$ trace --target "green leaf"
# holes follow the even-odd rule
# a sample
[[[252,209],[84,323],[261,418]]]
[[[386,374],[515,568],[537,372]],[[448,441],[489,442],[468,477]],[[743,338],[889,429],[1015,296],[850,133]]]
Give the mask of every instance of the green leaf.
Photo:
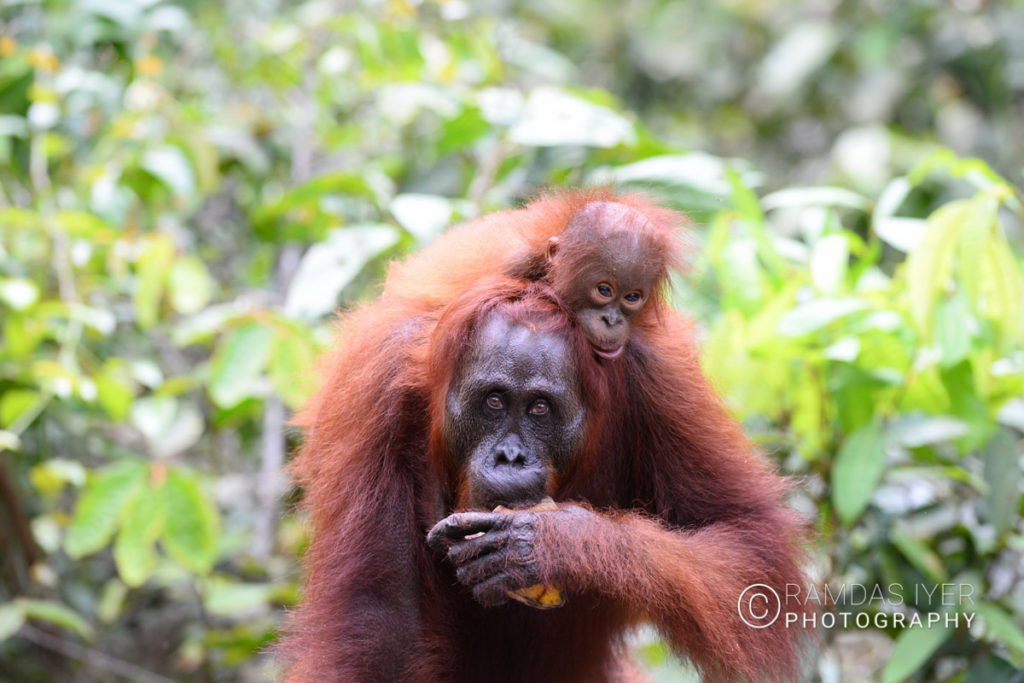
[[[196,444],[202,436],[204,428],[203,417],[192,401],[179,400],[169,395],[157,394],[141,398],[133,402],[130,412],[130,423],[144,435],[152,453],[159,458],[166,458],[182,452]]]
[[[610,147],[634,144],[636,136],[635,128],[629,120],[611,109],[590,102],[555,87],[541,85],[528,96],[521,116],[509,130],[509,139],[518,144],[535,147],[558,146],[577,146]]]
[[[194,196],[196,187],[195,176],[191,163],[182,150],[178,146],[167,145],[148,149],[141,160],[141,167],[159,180],[174,193],[187,200]]]
[[[1004,534],[1012,530],[1019,516],[1018,512],[1021,498],[1020,487],[1022,472],[1019,464],[1020,450],[1014,437],[1007,430],[1001,430],[989,443],[985,450],[983,476],[989,488],[988,494],[984,499],[984,505],[989,519],[999,534]]]
[[[1003,343],[1020,340],[1024,334],[1024,276],[1019,265],[1006,242],[993,240],[986,245],[981,257],[982,263],[980,281],[981,310],[995,323],[1006,338]]]
[[[97,397],[100,404],[113,421],[122,421],[127,417],[134,398],[134,387],[129,370],[124,362],[119,359],[108,359],[99,373],[93,378],[97,389]]]
[[[79,614],[62,604],[54,601],[27,599],[19,599],[15,601],[26,617],[40,620],[72,631],[87,640],[92,637],[93,629]]]
[[[139,462],[125,461],[102,472],[88,484],[76,507],[74,517],[65,540],[65,549],[70,556],[76,559],[101,549],[109,542],[115,532],[122,509],[139,493],[145,480],[146,468]]]
[[[148,329],[159,321],[159,307],[170,267],[174,258],[174,246],[169,237],[161,234],[154,234],[149,239],[140,256],[136,265],[136,283],[133,297],[133,301],[137,323],[143,329]]]
[[[845,524],[850,524],[863,512],[884,472],[885,466],[885,455],[881,423],[877,420],[858,429],[846,437],[831,471],[832,499],[841,520]]]
[[[959,279],[969,299],[976,302],[979,298],[980,282],[982,276],[983,262],[982,254],[994,235],[997,224],[998,201],[989,194],[979,194],[970,200],[969,218],[961,228],[957,253],[957,267]]]
[[[319,205],[326,196],[335,195],[353,195],[366,197],[374,201],[378,200],[377,192],[367,173],[360,173],[333,171],[316,177],[287,190],[279,199],[260,208],[253,216],[253,223],[259,237],[266,239],[279,239],[285,236],[296,238],[302,237],[306,242],[321,239],[322,230],[309,230],[309,216],[319,212]],[[305,228],[300,234],[287,235],[287,220],[294,216]],[[327,227],[337,226],[338,221],[334,217]]]
[[[169,297],[171,305],[177,312],[187,315],[195,313],[203,309],[210,300],[214,290],[214,282],[203,262],[195,256],[186,256],[176,260],[170,270],[168,282]]]
[[[421,243],[428,243],[436,237],[448,226],[453,210],[451,200],[445,197],[431,194],[411,193],[404,193],[396,196],[391,202],[390,209],[397,222],[417,239]]]
[[[204,594],[204,605],[211,614],[222,616],[229,616],[249,611],[265,606],[273,594],[274,586],[270,584],[242,583],[221,578],[208,580]]]
[[[757,196],[743,181],[739,172],[731,168],[726,168],[726,177],[730,184],[732,204],[736,211],[739,218],[757,226],[764,225],[764,214]]]
[[[0,400],[0,426],[6,428],[11,426],[23,415],[31,413],[42,399],[37,391],[19,389],[13,389],[5,392]]]
[[[1012,650],[1020,657],[1024,657],[1024,630],[999,606],[993,603],[981,601],[974,606],[974,612],[981,617],[988,631]]]
[[[790,207],[819,206],[828,206],[845,207],[862,210],[866,210],[869,206],[869,200],[856,192],[843,188],[827,186],[811,186],[809,187],[792,187],[777,191],[765,196],[762,201],[765,210]]]
[[[908,535],[898,528],[893,528],[890,534],[890,540],[910,562],[916,568],[924,575],[936,583],[940,584],[948,581],[948,576],[939,556],[921,540]]]
[[[930,627],[912,628],[905,629],[897,640],[891,656],[882,673],[882,683],[897,683],[904,680],[920,668],[943,643],[954,633],[943,625],[938,624]]]
[[[162,541],[169,554],[183,566],[201,574],[210,570],[216,558],[219,535],[219,524],[216,511],[201,491],[197,482],[192,476],[180,471],[170,471],[164,487],[166,502],[166,522]]]
[[[366,265],[399,242],[400,232],[392,226],[383,224],[362,224],[349,226],[331,231],[323,242],[311,246],[303,257],[289,287],[285,304],[285,315],[297,318],[313,319],[331,311],[337,306],[339,295],[363,269]]]
[[[24,622],[24,612],[18,603],[8,603],[4,604],[0,604],[0,643],[12,636],[19,630]]]
[[[849,242],[844,234],[831,234],[820,238],[815,244],[811,256],[810,267],[812,280],[818,290],[827,295],[834,295],[838,293],[845,282],[849,258]]]
[[[944,289],[951,275],[960,229],[972,217],[972,203],[966,199],[943,205],[928,218],[928,228],[920,244],[907,258],[906,275],[911,315],[919,331],[926,335],[931,334],[931,319],[935,297]]]
[[[465,108],[459,115],[446,121],[442,126],[440,139],[437,144],[439,154],[447,154],[456,150],[468,147],[492,130],[491,125],[481,114],[479,108],[470,106]]]
[[[270,359],[270,371],[275,390],[279,393],[283,401],[292,408],[299,408],[309,396],[310,392],[307,382],[303,381],[303,373],[309,372],[314,362],[316,354],[311,340],[289,329],[275,340]]]
[[[971,347],[970,314],[963,296],[958,294],[940,301],[935,310],[935,339],[942,355],[940,362],[942,366],[947,367],[955,365],[968,356]]]
[[[718,279],[722,283],[726,305],[730,308],[734,307],[748,313],[756,311],[764,297],[764,284],[761,270],[757,257],[756,242],[751,238],[734,238],[724,244],[718,266]]]
[[[156,567],[157,561],[154,544],[163,531],[165,522],[165,505],[162,490],[153,490],[145,489],[124,509],[122,525],[114,546],[114,557],[119,573],[125,584],[135,587],[144,584]]]
[[[844,317],[867,308],[868,304],[865,300],[850,298],[838,298],[830,299],[822,298],[806,302],[787,312],[779,321],[777,328],[778,333],[785,336],[799,336],[814,332]]]
[[[211,369],[209,383],[209,393],[214,403],[221,408],[233,408],[246,399],[259,393],[258,382],[266,363],[273,340],[273,331],[269,326],[256,322],[249,322],[227,334],[211,361]]]

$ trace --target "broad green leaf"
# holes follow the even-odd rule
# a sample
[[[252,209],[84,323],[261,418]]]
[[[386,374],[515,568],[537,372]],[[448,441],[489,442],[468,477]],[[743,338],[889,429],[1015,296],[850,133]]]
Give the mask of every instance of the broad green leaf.
[[[917,186],[931,173],[937,170],[941,170],[954,177],[966,179],[979,189],[988,189],[999,186],[1007,187],[1007,181],[993,171],[990,166],[980,159],[976,158],[961,158],[949,149],[942,148],[930,155],[913,168],[908,175],[909,182]]]
[[[612,147],[622,144],[633,144],[636,136],[635,128],[631,122],[613,110],[590,102],[553,87],[541,86],[532,92],[526,101],[522,115],[509,131],[509,139],[518,144],[537,147],[554,146],[577,146]]]
[[[205,426],[199,409],[190,401],[176,399],[168,395],[154,395],[141,398],[133,402],[130,413],[130,421],[146,438],[151,452],[158,457],[165,458],[182,452],[193,446],[201,437]]]
[[[967,357],[971,347],[971,314],[962,295],[957,294],[951,297],[940,300],[935,308],[935,340],[942,355],[940,363],[945,367],[955,365]]]
[[[900,634],[889,660],[883,670],[882,675],[882,683],[897,683],[904,680],[920,668],[943,643],[952,635],[953,631],[940,624],[928,627],[908,628]]]
[[[204,605],[211,614],[222,616],[229,616],[266,606],[274,591],[274,586],[268,584],[242,583],[221,578],[216,578],[207,582],[204,594]]]
[[[1008,341],[1019,341],[1024,335],[1024,277],[1021,271],[1021,267],[1004,241],[992,240],[986,245],[982,255],[982,271],[980,277],[980,291],[983,303],[982,310],[999,328]]]
[[[119,359],[108,359],[101,370],[93,379],[96,385],[98,401],[113,421],[123,421],[128,415],[134,396],[134,387],[130,372],[125,363]]]
[[[169,145],[148,149],[142,158],[141,167],[157,178],[175,194],[189,201],[194,196],[196,188],[195,174],[191,163],[180,147]]]
[[[300,209],[318,210],[318,206],[323,198],[330,195],[352,195],[363,196],[376,200],[378,193],[366,174],[334,171],[317,176],[304,183],[289,189],[278,199],[262,207],[253,217],[254,224],[261,237],[268,238],[275,236],[275,231],[280,232],[279,224],[293,212],[297,214],[303,213]],[[317,239],[317,236],[307,236],[307,239]]]
[[[1001,430],[989,443],[985,450],[983,476],[989,488],[988,494],[984,497],[984,504],[989,519],[999,534],[1007,533],[1013,528],[1019,518],[1019,513],[1021,497],[1020,486],[1022,475],[1020,464],[1021,451],[1017,441],[1008,431]]]
[[[831,472],[832,499],[841,520],[845,524],[850,524],[863,512],[884,472],[885,466],[885,451],[881,425],[877,420],[858,429],[847,436],[837,456]]]
[[[63,604],[49,600],[19,599],[15,602],[23,612],[26,618],[37,619],[72,631],[85,639],[92,638],[93,629],[79,614]]]
[[[272,329],[268,325],[258,322],[250,322],[229,332],[223,340],[211,361],[209,384],[209,393],[214,403],[222,408],[233,408],[246,399],[259,393],[258,381],[265,367],[274,337]]]
[[[988,631],[1012,650],[1020,657],[1024,657],[1024,631],[1018,623],[999,606],[993,603],[981,601],[974,605],[974,611],[983,621]]]
[[[203,309],[210,300],[214,290],[214,282],[203,262],[195,256],[184,256],[175,261],[169,272],[168,287],[169,300],[173,308],[181,314],[190,315]]]
[[[757,196],[743,181],[739,173],[731,168],[726,168],[726,177],[730,184],[732,202],[738,217],[752,225],[761,226],[764,222],[764,214]]]
[[[165,505],[162,490],[144,489],[123,511],[121,529],[117,536],[114,546],[114,557],[119,573],[125,584],[135,587],[141,585],[149,578],[156,566],[157,560],[154,544],[163,531],[165,520]]]
[[[838,294],[846,278],[849,256],[849,243],[844,234],[831,234],[823,237],[816,242],[812,251],[810,266],[812,280],[818,290],[827,295],[834,295]]]
[[[826,299],[822,298],[809,301],[798,306],[785,314],[779,321],[777,328],[778,333],[785,336],[798,336],[814,332],[848,315],[868,308],[867,302],[861,299],[847,298]]]
[[[873,219],[876,220],[881,217],[889,217],[894,216],[909,194],[913,187],[905,176],[901,176],[891,180],[882,191],[877,199],[873,213]]]
[[[103,548],[113,537],[122,510],[140,491],[145,481],[146,467],[139,462],[125,461],[100,473],[87,486],[76,507],[74,517],[65,540],[65,549],[72,558],[78,558]]]
[[[312,246],[303,257],[289,287],[285,305],[285,312],[288,316],[310,320],[331,312],[338,304],[338,296],[362,270],[368,263],[398,243],[401,234],[395,227],[382,224],[364,224],[332,230],[325,241]]]
[[[449,223],[453,211],[451,200],[439,195],[406,193],[398,195],[392,200],[390,208],[392,213],[399,224],[409,232],[422,244],[428,243],[440,234]]]
[[[757,257],[756,242],[750,238],[734,238],[726,242],[722,251],[718,277],[724,291],[727,306],[738,308],[749,314],[757,308],[764,296],[764,284],[761,270]]]
[[[457,117],[448,120],[443,124],[441,134],[437,144],[438,153],[445,154],[468,147],[491,131],[491,125],[482,115],[479,108],[471,106],[465,108]]]
[[[924,219],[910,218],[889,217],[876,219],[874,223],[873,228],[878,237],[887,244],[901,251],[908,253],[915,251],[921,243],[927,230],[927,223]]]
[[[118,577],[111,577],[104,586],[97,601],[96,610],[97,619],[103,624],[112,624],[120,615],[124,607],[125,599],[128,593],[128,588]]]
[[[308,372],[313,365],[316,353],[311,341],[306,337],[290,329],[276,338],[271,354],[270,371],[275,388],[286,404],[293,408],[301,406],[309,396],[310,388],[303,374]]]
[[[790,207],[821,206],[835,206],[866,210],[869,205],[868,199],[853,191],[843,188],[824,186],[826,187],[793,187],[777,191],[767,195],[761,200],[765,210]]]
[[[941,378],[938,368],[934,366],[919,371],[911,375],[899,408],[904,411],[922,411],[933,414],[941,414],[946,413],[950,410],[951,402],[949,394]]]
[[[162,541],[169,554],[182,565],[198,573],[207,573],[215,562],[219,537],[219,524],[216,510],[201,491],[195,477],[173,469],[168,475],[164,488],[166,504],[166,522]]]
[[[927,544],[916,538],[910,536],[898,528],[893,528],[890,534],[890,540],[910,562],[916,568],[924,575],[938,584],[948,581],[948,576],[940,558]]]
[[[19,630],[24,622],[24,613],[18,603],[6,603],[0,605],[0,643],[12,636]]]
[[[143,329],[148,329],[159,321],[159,308],[169,270],[174,260],[174,246],[169,237],[158,233],[150,237],[136,265],[136,281],[133,300],[137,323]]]
[[[41,401],[46,401],[37,391],[19,389],[5,391],[0,399],[0,427],[9,428],[23,415],[31,414]]]
[[[677,187],[685,187],[713,195],[726,195],[731,192],[732,186],[726,176],[732,165],[721,158],[700,152],[692,152],[687,154],[654,156],[608,170],[606,178],[597,173],[595,181],[614,182],[622,184],[635,183],[644,184],[661,183]],[[755,185],[758,176],[750,171],[741,173],[741,182],[748,187]],[[716,211],[715,215],[724,216]]]
[[[900,416],[889,423],[885,431],[885,435],[887,443],[913,448],[950,441],[963,436],[968,432],[968,426],[961,421],[950,417],[940,416],[933,417],[919,414],[908,414]]]
[[[970,301],[978,302],[983,266],[983,254],[988,244],[993,238],[997,225],[998,201],[989,194],[979,194],[970,200],[968,217],[960,231],[957,253],[957,270],[959,279]]]
[[[931,334],[931,319],[935,297],[944,289],[951,275],[960,230],[965,223],[971,219],[972,205],[969,200],[959,200],[948,204],[935,211],[928,219],[928,228],[919,246],[907,258],[906,275],[911,315],[918,330],[926,335]]]

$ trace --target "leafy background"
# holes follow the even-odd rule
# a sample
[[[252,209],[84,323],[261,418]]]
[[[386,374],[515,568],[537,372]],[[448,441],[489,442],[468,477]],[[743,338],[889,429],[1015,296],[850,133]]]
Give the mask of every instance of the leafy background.
[[[9,0],[0,6],[0,648],[3,680],[269,680],[276,674],[266,648],[297,595],[304,526],[281,468],[298,437],[285,423],[316,381],[305,370],[331,339],[331,310],[375,295],[388,260],[416,249],[453,222],[518,203],[541,186],[613,182],[657,195],[695,218],[693,273],[673,289],[679,305],[701,323],[706,367],[767,455],[801,482],[794,504],[819,521],[819,574],[832,582],[906,586],[905,612],[962,611],[980,615],[970,628],[828,630],[808,676],[815,680],[1019,681],[1024,658],[1022,443],[1024,416],[1024,287],[1021,268],[1024,147],[1024,3],[984,1],[725,0],[715,3],[655,1],[445,2]],[[662,681],[692,678],[649,631],[635,637],[637,657]],[[973,605],[918,600],[910,588],[941,583],[971,585]],[[845,607],[873,614],[893,607],[876,602]]]

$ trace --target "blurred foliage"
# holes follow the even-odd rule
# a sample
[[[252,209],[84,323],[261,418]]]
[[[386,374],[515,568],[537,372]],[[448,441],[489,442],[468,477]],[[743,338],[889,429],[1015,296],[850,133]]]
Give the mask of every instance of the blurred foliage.
[[[971,610],[981,617],[970,629],[828,630],[814,677],[823,680],[1008,680],[1024,662],[1024,609],[1021,436],[1024,430],[1024,290],[1020,262],[1024,6],[1009,2],[741,2],[383,3],[163,2],[148,0],[51,1],[0,4],[0,544],[0,680],[267,680],[275,675],[266,648],[297,593],[296,559],[305,537],[280,466],[297,439],[284,424],[311,389],[311,360],[330,340],[332,309],[376,294],[385,261],[423,245],[451,223],[519,202],[540,186],[612,182],[656,194],[696,218],[693,274],[674,289],[679,304],[702,323],[706,366],[754,437],[800,484],[794,504],[819,520],[821,575],[837,583],[974,586],[974,605],[942,606],[905,595],[906,610]],[[637,655],[660,677],[678,675],[658,641],[643,633]]]

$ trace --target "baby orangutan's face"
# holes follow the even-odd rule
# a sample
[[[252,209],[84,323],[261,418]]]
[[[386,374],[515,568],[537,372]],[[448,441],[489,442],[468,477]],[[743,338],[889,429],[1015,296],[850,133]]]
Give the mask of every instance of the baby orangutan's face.
[[[568,291],[558,293],[576,315],[596,354],[605,359],[613,359],[620,355],[629,339],[630,321],[647,303],[657,279],[632,238],[628,235],[614,233],[603,239],[601,255],[568,285]]]

